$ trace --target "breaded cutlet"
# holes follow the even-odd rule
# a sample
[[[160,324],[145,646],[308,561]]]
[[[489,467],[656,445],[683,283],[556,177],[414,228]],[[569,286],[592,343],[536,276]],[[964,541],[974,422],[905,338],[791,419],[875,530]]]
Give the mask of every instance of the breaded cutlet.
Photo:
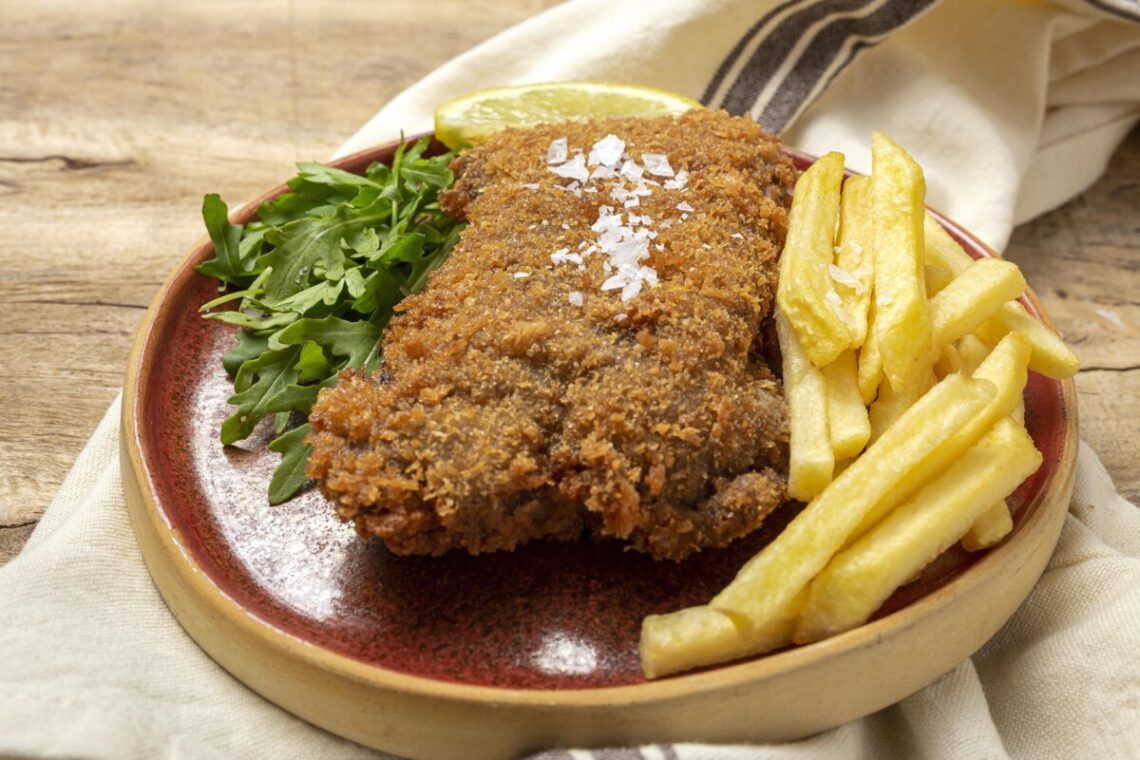
[[[439,554],[456,547],[475,553],[509,549],[538,538],[611,537],[658,558],[679,560],[704,547],[721,546],[755,529],[783,497],[788,423],[780,387],[763,359],[776,285],[777,258],[784,239],[795,170],[775,140],[748,119],[697,110],[678,117],[612,120],[505,130],[453,160],[456,184],[442,199],[445,211],[468,222],[454,251],[420,294],[405,298],[382,340],[384,364],[374,376],[350,370],[320,396],[312,412],[310,477],[363,536],[378,536],[396,554]]]

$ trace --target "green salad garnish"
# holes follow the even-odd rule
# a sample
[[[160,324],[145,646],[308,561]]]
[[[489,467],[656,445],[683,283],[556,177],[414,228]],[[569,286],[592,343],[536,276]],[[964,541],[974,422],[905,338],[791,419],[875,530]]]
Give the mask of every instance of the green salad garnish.
[[[278,504],[295,496],[307,483],[304,470],[312,449],[303,440],[310,427],[306,419],[320,389],[334,385],[340,370],[350,368],[376,369],[380,361],[380,336],[399,300],[422,289],[430,272],[440,265],[456,242],[463,225],[442,213],[437,196],[454,182],[448,166],[453,154],[424,158],[429,139],[398,149],[390,167],[374,162],[362,176],[316,163],[298,163],[299,174],[287,183],[291,191],[259,206],[256,220],[244,226],[229,224],[227,206],[216,193],[204,196],[203,217],[216,254],[196,269],[221,281],[228,292],[202,306],[203,317],[238,326],[237,344],[223,355],[224,368],[233,378],[235,392],[228,401],[238,409],[221,425],[221,442],[229,446],[249,436],[266,415],[275,415],[275,437],[268,448],[283,455],[268,488],[269,503]],[[237,309],[214,310],[238,300]]]

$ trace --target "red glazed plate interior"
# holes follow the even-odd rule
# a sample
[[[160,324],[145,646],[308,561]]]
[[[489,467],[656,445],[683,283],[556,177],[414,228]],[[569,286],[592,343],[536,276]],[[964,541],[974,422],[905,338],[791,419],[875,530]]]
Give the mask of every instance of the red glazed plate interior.
[[[263,449],[270,432],[263,427],[241,446],[223,448],[216,437],[233,387],[222,368],[221,355],[233,343],[233,329],[200,319],[198,307],[217,295],[217,284],[192,269],[212,252],[204,243],[177,272],[146,341],[136,403],[140,447],[159,509],[187,552],[218,589],[258,619],[305,642],[376,667],[431,679],[475,685],[528,689],[578,689],[643,683],[636,646],[643,616],[707,602],[795,514],[796,505],[787,505],[755,534],[727,548],[703,552],[681,563],[657,562],[612,542],[534,543],[512,552],[472,557],[456,551],[439,558],[393,556],[378,541],[361,541],[315,490],[285,505],[269,507],[264,494],[278,456]],[[1036,507],[1061,458],[1067,423],[1060,384],[1030,372],[1026,395],[1026,424],[1045,463],[1010,499],[1016,533]],[[890,599],[877,616],[884,616],[946,584],[981,558],[956,546]],[[392,146],[359,153],[334,165],[360,172],[372,161],[390,159]],[[950,222],[944,225],[973,257],[990,255],[987,250]],[[253,218],[256,202],[235,216],[239,224]],[[812,158],[789,151],[802,170]]]

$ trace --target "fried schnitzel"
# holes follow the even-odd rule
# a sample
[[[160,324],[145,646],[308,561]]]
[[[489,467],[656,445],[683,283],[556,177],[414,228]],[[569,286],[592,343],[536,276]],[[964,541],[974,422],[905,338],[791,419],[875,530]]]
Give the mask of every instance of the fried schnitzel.
[[[446,212],[469,222],[450,257],[420,294],[405,298],[383,339],[384,366],[374,375],[346,370],[335,388],[323,390],[313,410],[309,471],[341,516],[365,536],[379,536],[396,554],[439,554],[456,547],[475,553],[509,549],[536,538],[614,537],[657,558],[677,559],[750,533],[783,498],[788,423],[779,385],[765,363],[778,254],[784,238],[795,170],[773,139],[748,119],[694,110],[677,118],[611,120],[506,130],[454,159],[455,187],[441,199]]]

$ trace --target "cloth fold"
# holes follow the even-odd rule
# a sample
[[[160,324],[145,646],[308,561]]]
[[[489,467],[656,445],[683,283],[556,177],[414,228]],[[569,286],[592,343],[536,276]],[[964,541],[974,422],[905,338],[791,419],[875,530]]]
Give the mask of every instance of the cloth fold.
[[[806,151],[842,150],[855,169],[869,169],[868,134],[879,128],[912,152],[928,171],[929,201],[1000,250],[1014,225],[1073,197],[1098,177],[1118,142],[1140,118],[1140,11],[1127,2],[901,2],[893,0],[755,2],[664,0],[653,3],[573,0],[519,25],[450,62],[393,100],[344,145],[341,154],[430,127],[435,104],[471,89],[501,84],[570,79],[625,81],[664,87],[754,116]],[[126,516],[118,459],[118,401],[94,434],[22,552],[0,572],[0,756],[112,758],[147,757],[359,757],[373,753],[294,718],[247,689],[210,660],[175,623],[150,581]],[[1008,624],[974,657],[922,691],[878,713],[799,742],[767,747],[680,745],[592,751],[550,749],[542,758],[775,758],[1140,757],[1140,510],[1119,496],[1092,449],[1081,444],[1074,496],[1059,545],[1038,585]]]

